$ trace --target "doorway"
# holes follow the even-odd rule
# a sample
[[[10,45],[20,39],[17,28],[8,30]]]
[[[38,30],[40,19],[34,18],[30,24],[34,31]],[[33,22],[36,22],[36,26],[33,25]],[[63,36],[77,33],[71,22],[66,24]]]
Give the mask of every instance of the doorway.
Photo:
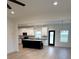
[[[55,45],[55,30],[49,30],[48,35],[48,45],[56,46]]]

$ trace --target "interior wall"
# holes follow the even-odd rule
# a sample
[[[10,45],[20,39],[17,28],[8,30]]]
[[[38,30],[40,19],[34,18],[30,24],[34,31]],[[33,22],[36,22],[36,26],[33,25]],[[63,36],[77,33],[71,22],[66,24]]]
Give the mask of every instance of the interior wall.
[[[46,31],[53,30],[55,30],[55,46],[62,47],[71,47],[71,24],[69,23],[64,23],[62,24],[53,24],[45,26],[47,27],[47,30],[45,29],[44,30],[43,26],[38,27],[34,28],[33,31],[38,30],[39,29],[45,36],[46,34],[47,37],[47,38],[44,39],[48,39],[48,37],[47,35],[48,35],[48,32]],[[69,32],[68,42],[66,43],[64,43],[60,42],[60,31],[62,30],[68,30]],[[22,34],[23,30],[24,29],[25,29],[25,32],[29,31],[30,30],[32,30],[32,29],[29,28],[30,29],[28,30],[28,28],[19,28],[21,29],[19,29]],[[43,40],[44,44],[44,45],[48,45],[48,40]],[[43,30],[44,31],[41,31],[42,29],[43,28]],[[33,33],[31,32],[32,35],[34,32]],[[29,33],[30,33],[30,32],[27,32]],[[32,26],[32,28],[33,28],[33,27]],[[46,32],[47,32],[47,33],[46,33]]]
[[[49,30],[55,30],[55,46],[60,47],[71,47],[71,24],[69,23],[65,23],[67,24],[57,24],[48,26]],[[66,43],[60,42],[60,31],[63,30],[68,30],[69,31],[68,42]]]
[[[7,19],[7,53],[11,53],[17,51],[18,51],[17,41],[18,43],[17,38],[17,33],[16,35],[17,31],[17,28],[15,22],[14,23],[11,19]]]

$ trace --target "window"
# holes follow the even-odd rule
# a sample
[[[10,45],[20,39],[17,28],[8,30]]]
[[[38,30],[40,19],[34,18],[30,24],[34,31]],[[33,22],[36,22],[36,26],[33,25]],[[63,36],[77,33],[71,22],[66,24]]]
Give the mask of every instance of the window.
[[[68,30],[64,30],[60,32],[60,42],[68,42],[68,37],[69,31]]]
[[[41,31],[36,31],[35,34],[35,38],[41,38]]]

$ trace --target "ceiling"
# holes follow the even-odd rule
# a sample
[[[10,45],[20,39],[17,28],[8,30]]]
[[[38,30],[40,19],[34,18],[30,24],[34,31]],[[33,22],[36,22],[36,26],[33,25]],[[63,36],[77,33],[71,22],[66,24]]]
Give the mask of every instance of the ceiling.
[[[70,18],[71,14],[71,0],[17,0],[26,4],[26,6],[24,6],[24,7],[16,4],[8,1],[8,4],[13,8],[11,9],[7,9],[8,13],[8,17],[13,18],[18,20],[24,18],[29,18],[38,16],[42,17],[40,16],[44,17],[43,16],[48,18],[46,19],[51,19],[55,18],[56,21],[56,17],[58,19],[59,18],[63,18],[69,20],[70,20],[71,16]],[[58,5],[56,6],[53,5],[53,2],[56,1],[58,2]],[[11,13],[11,11],[14,11],[15,13],[13,16]]]

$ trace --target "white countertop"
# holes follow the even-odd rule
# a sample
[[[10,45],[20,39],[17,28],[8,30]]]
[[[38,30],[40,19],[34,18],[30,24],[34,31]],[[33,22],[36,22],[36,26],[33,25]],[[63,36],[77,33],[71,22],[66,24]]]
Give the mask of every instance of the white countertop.
[[[43,41],[41,40],[37,39],[39,40],[33,39],[22,39],[24,40],[35,41]]]

